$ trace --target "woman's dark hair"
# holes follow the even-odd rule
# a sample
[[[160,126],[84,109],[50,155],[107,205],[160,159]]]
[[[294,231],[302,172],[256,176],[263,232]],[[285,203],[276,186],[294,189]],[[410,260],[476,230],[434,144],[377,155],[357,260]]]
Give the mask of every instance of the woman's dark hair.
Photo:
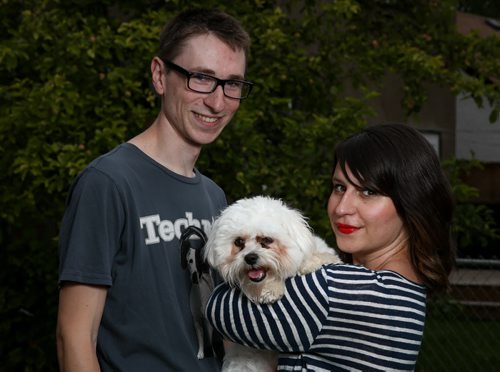
[[[243,50],[247,60],[250,46],[250,38],[248,34],[237,20],[231,16],[221,11],[213,9],[191,9],[180,13],[171,20],[163,29],[160,38],[160,46],[157,56],[164,60],[172,60],[181,53],[186,41],[192,37],[204,34],[213,34],[234,50]]]
[[[336,146],[334,157],[334,166],[338,165],[349,182],[356,183],[347,176],[346,165],[362,186],[391,198],[408,234],[408,239],[412,263],[430,294],[448,289],[448,276],[452,268],[455,256],[451,235],[451,228],[454,206],[450,185],[442,169],[436,152],[426,139],[415,129],[403,124],[384,124],[369,127],[351,136]],[[349,262],[350,257],[342,257]]]

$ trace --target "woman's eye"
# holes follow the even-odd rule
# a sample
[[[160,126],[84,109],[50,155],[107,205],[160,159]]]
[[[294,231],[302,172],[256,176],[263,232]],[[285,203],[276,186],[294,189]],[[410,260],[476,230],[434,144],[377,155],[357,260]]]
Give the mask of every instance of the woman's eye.
[[[366,197],[376,195],[376,191],[375,193],[373,190],[365,188],[361,190],[362,195]]]
[[[345,186],[341,184],[337,183],[334,183],[333,186],[333,192],[338,193],[343,193],[345,190]]]

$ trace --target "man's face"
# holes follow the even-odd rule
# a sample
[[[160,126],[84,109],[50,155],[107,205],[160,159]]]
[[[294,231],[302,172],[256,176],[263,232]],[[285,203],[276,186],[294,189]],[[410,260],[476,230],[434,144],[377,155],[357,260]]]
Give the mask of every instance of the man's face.
[[[241,103],[238,99],[229,98],[224,95],[222,86],[218,86],[214,92],[207,94],[194,92],[188,89],[186,77],[174,71],[169,71],[165,76],[165,90],[162,98],[163,112],[168,122],[181,139],[191,145],[200,146],[213,142],[232,118]],[[182,53],[171,61],[191,72],[201,72],[222,79],[244,79],[246,60],[244,50],[235,51],[211,33],[190,38],[185,44]]]

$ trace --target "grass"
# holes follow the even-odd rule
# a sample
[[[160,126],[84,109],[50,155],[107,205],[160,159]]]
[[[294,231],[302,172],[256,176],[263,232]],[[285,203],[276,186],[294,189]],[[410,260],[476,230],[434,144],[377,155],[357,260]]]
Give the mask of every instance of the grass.
[[[424,334],[424,338],[418,360],[416,371],[424,372],[437,371],[500,371],[500,319],[492,320],[480,319],[467,309],[463,309],[458,305],[452,306],[448,305],[429,309]]]

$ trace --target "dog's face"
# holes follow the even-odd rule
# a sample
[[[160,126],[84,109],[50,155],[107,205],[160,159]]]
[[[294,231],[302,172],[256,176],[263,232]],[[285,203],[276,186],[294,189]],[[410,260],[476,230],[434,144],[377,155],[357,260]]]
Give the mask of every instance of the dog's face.
[[[214,222],[205,247],[205,257],[208,263],[217,270],[225,281],[240,288],[250,297],[258,297],[261,290],[270,281],[282,281],[286,278],[295,275],[304,258],[314,248],[314,239],[309,226],[302,215],[297,211],[288,207],[279,200],[266,197],[259,196],[253,198],[241,199],[224,210],[219,218]]]

